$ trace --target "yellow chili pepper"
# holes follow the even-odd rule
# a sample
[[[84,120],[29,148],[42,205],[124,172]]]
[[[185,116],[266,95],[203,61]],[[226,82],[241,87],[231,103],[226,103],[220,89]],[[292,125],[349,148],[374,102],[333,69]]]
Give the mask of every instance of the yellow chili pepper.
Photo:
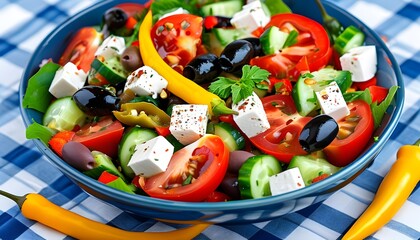
[[[363,239],[369,236],[378,230],[392,219],[407,199],[417,184],[420,180],[420,139],[413,145],[405,145],[400,148],[397,154],[397,159],[381,183],[371,204],[353,225],[348,232],[344,235],[343,240],[358,239]]]
[[[168,81],[167,89],[172,93],[189,103],[194,104],[208,104],[210,111],[210,113],[214,115],[225,114],[234,114],[236,112],[226,106],[224,101],[214,94],[208,91],[189,79],[172,69],[160,56],[156,50],[150,35],[152,27],[152,13],[150,10],[141,24],[139,32],[139,45],[140,51],[144,64],[152,68]]]
[[[153,128],[159,126],[168,126],[170,123],[170,116],[158,107],[151,103],[145,102],[136,102],[132,103],[125,103],[121,105],[121,111],[113,111],[113,115],[121,122],[127,125],[132,126],[138,125],[144,127],[149,128]]]
[[[164,239],[173,240],[180,239],[178,240],[192,239],[208,227],[211,224],[197,224],[182,229],[165,232],[131,232],[123,230],[91,220],[60,207],[54,204],[41,195],[33,193],[28,194],[24,196],[17,196],[0,190],[0,194],[13,200],[18,204],[21,209],[22,213],[26,218],[37,221],[45,225],[72,237],[79,239],[100,240],[125,240],[129,239],[166,240]]]

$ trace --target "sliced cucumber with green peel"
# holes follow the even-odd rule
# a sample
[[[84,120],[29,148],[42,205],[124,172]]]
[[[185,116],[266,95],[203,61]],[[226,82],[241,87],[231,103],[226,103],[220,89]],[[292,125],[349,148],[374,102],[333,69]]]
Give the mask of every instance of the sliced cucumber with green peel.
[[[331,164],[326,160],[322,158],[316,158],[309,155],[304,156],[294,156],[289,163],[288,168],[289,169],[296,167],[300,170],[302,177],[306,186],[310,185],[314,179],[324,174],[331,175],[339,171],[341,168],[335,166]]]
[[[48,127],[59,131],[63,131],[67,130],[68,131],[73,130],[75,126],[82,126],[85,122],[88,116],[82,111],[81,111],[71,97],[64,97],[58,99],[51,104],[47,109],[44,115],[43,120],[43,125]]]
[[[277,27],[275,26],[271,26],[264,31],[260,37],[260,41],[261,43],[262,49],[265,55],[268,55],[276,53],[283,48],[284,45],[287,39],[289,34],[282,31]]]
[[[300,115],[305,116],[312,115],[312,113],[320,108],[316,96],[315,91],[320,91],[332,82],[335,81],[343,93],[351,86],[352,82],[351,73],[348,71],[341,71],[330,68],[325,68],[314,72],[301,75],[292,90],[292,96],[295,102],[296,108]]]
[[[112,161],[112,158],[111,158],[105,154],[98,151],[92,151],[92,154],[94,158],[95,162],[95,166],[93,169],[85,171],[83,173],[88,176],[97,180],[102,173],[102,172],[106,171],[123,179],[124,181],[125,177],[123,175],[117,168]]]
[[[243,149],[245,146],[245,139],[240,132],[236,129],[230,124],[225,122],[221,122],[215,125],[214,126],[214,134],[220,137],[228,148],[230,152],[237,150]]]
[[[231,0],[227,1],[218,2],[207,4],[201,7],[201,11],[204,16],[218,16],[231,17],[237,12],[241,11],[243,5],[243,1],[241,0]]]
[[[124,175],[131,179],[135,176],[135,174],[132,169],[128,165],[128,164],[135,150],[136,145],[147,141],[158,136],[158,135],[153,129],[143,128],[139,126],[135,126],[124,134],[120,143],[118,153],[120,166],[122,171]]]
[[[333,46],[336,51],[341,55],[345,54],[347,52],[351,49],[362,45],[365,39],[365,35],[361,30],[354,26],[351,25],[348,27],[337,37]]]
[[[270,155],[258,155],[249,158],[244,162],[239,171],[238,179],[238,183],[242,199],[262,198],[261,197],[271,196],[271,192],[269,184],[269,177],[273,175],[278,174],[282,169],[279,161],[274,157]]]
[[[244,38],[250,37],[250,34],[247,32],[241,29],[233,29],[217,28],[213,28],[212,31],[217,39],[223,47],[236,40]]]
[[[99,59],[95,58],[92,63],[91,65],[91,69],[88,75],[88,79],[89,83],[95,82],[96,74],[100,74],[101,75],[110,83],[115,84],[126,81],[128,75],[121,65],[119,57],[115,57],[108,59],[105,61],[100,61]]]

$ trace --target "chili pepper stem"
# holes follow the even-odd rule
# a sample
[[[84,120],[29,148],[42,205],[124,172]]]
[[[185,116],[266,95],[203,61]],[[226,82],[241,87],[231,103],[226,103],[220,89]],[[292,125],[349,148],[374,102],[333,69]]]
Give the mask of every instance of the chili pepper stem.
[[[2,195],[12,200],[17,203],[20,208],[22,208],[22,205],[26,198],[25,196],[18,196],[2,190],[0,190],[0,195]]]
[[[322,17],[324,21],[325,22],[326,22],[332,19],[332,18],[326,11],[322,3],[321,4],[321,0],[315,0],[316,4],[317,4],[319,9],[321,12]]]

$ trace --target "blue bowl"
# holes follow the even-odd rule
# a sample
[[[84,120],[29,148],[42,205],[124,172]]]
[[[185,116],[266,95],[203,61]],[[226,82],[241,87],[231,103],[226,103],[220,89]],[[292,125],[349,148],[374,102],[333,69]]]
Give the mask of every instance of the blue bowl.
[[[366,35],[366,43],[377,45],[378,59],[378,80],[380,85],[388,88],[394,85],[400,86],[395,98],[387,113],[383,127],[375,134],[380,136],[379,141],[371,143],[362,155],[353,162],[332,176],[322,181],[299,190],[280,195],[258,199],[213,203],[197,203],[168,201],[139,195],[132,195],[112,188],[98,182],[76,170],[61,159],[39,140],[34,140],[37,147],[51,162],[56,167],[88,193],[122,209],[139,215],[164,221],[231,223],[247,223],[267,220],[300,210],[325,199],[333,192],[350,182],[368,166],[382,149],[396,127],[402,111],[404,99],[404,92],[402,76],[398,64],[387,47],[378,35],[359,20],[344,10],[326,1],[326,10],[335,17],[345,26],[354,25],[362,29]],[[44,59],[51,58],[57,61],[73,33],[82,27],[96,25],[100,22],[102,14],[108,9],[117,4],[128,1],[120,0],[108,0],[99,3],[75,15],[53,31],[47,36],[36,50],[28,64],[21,81],[20,90],[20,101],[27,87],[28,80],[38,69],[39,63]],[[294,12],[310,17],[320,22],[322,18],[313,1],[286,1]],[[33,121],[42,122],[42,114],[31,109],[21,108],[21,114],[27,127]]]

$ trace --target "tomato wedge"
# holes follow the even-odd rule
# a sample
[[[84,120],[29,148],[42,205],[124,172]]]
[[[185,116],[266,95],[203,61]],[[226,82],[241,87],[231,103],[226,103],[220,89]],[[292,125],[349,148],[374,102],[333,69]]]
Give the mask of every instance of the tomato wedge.
[[[141,187],[146,193],[152,197],[170,200],[193,202],[203,201],[213,192],[214,192],[221,182],[227,170],[229,158],[229,151],[221,138],[215,135],[206,135],[197,141],[183,148],[175,153],[172,158],[166,171],[149,178],[140,177],[139,182]]]
[[[190,14],[178,14],[166,17],[158,21],[153,27],[151,31],[151,36],[154,42],[156,48],[162,58],[165,62],[176,70],[182,72],[183,68],[197,55],[201,48],[201,35],[203,30],[202,23],[204,18]]]
[[[339,167],[345,166],[355,160],[365,148],[373,133],[374,129],[374,122],[369,104],[361,100],[356,100],[347,104],[350,110],[350,114],[339,121],[338,120],[339,132],[336,138],[323,150],[327,157],[327,160],[332,164]]]
[[[299,34],[297,38],[297,43],[289,47],[285,48],[279,53],[255,58],[251,60],[250,64],[258,66],[269,71],[273,77],[281,78],[297,79],[301,71],[306,71],[309,67],[309,71],[316,71],[328,64],[332,54],[329,38],[327,33],[320,23],[298,14],[289,13],[273,15],[271,21],[264,27],[266,29],[272,26],[276,26],[285,31],[297,30]],[[305,59],[301,61],[303,57]]]
[[[58,63],[63,66],[68,62],[72,62],[80,69],[81,69],[87,73],[90,70],[92,61],[94,60],[96,50],[97,50],[102,40],[103,35],[94,28],[92,27],[84,27],[77,32],[73,37],[60,58]]]
[[[99,151],[111,157],[116,157],[118,152],[118,145],[122,137],[124,130],[124,128],[120,122],[112,119],[111,117],[105,117],[97,122],[85,125],[79,130],[76,133],[72,140],[76,141],[81,143],[93,151],[94,150]]]
[[[262,102],[270,125],[270,129],[254,137],[250,138],[251,142],[258,148],[265,153],[272,155],[282,162],[289,163],[291,159],[294,155],[303,155],[307,154],[300,145],[298,139],[301,131],[306,124],[312,117],[302,117],[297,113],[293,99],[290,95],[277,94],[262,98]]]

